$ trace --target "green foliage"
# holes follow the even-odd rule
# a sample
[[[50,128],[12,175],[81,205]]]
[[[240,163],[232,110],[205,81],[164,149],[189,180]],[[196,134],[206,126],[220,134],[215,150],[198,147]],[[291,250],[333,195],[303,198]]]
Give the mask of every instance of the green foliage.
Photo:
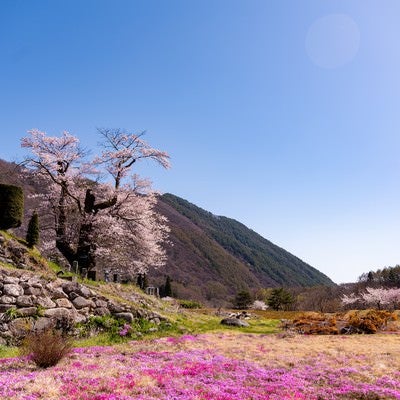
[[[183,308],[188,309],[199,309],[203,307],[204,306],[200,303],[195,301],[189,300],[178,300],[178,304]]]
[[[105,340],[108,344],[121,342],[129,338],[139,338],[145,335],[156,333],[159,335],[163,332],[170,331],[173,326],[173,324],[162,322],[158,326],[144,318],[139,318],[128,324],[126,320],[117,318],[111,315],[107,315],[105,316],[90,316],[88,321],[77,325],[76,330],[78,331],[81,338],[97,336],[101,336],[100,340]]]
[[[291,293],[287,290],[283,288],[278,288],[272,290],[270,295],[267,301],[267,304],[274,310],[286,310],[293,304],[295,300]]]
[[[7,320],[10,321],[15,319],[21,316],[17,308],[13,307],[12,307],[8,309],[7,309],[4,314],[5,314]]]
[[[6,230],[11,228],[15,228],[21,226],[22,222],[24,207],[24,198],[22,188],[12,185],[0,184],[0,229]]]
[[[39,219],[38,215],[36,211],[35,210],[29,221],[26,236],[26,241],[29,247],[31,247],[31,248],[39,243]]]
[[[79,333],[80,337],[85,337],[98,334],[99,333],[105,332],[113,335],[118,333],[119,328],[123,326],[123,321],[117,319],[110,315],[103,316],[90,316],[87,322],[78,324],[76,328]]]
[[[59,331],[50,329],[43,331],[29,334],[25,339],[21,347],[21,355],[29,355],[38,367],[47,368],[55,365],[64,357],[69,353],[72,347],[72,340],[62,335]]]
[[[241,290],[243,291],[238,292],[235,297],[233,303],[234,308],[239,309],[246,309],[250,306],[253,301],[253,299],[249,291],[245,290]]]
[[[39,304],[36,307],[36,317],[43,317],[44,315],[45,309],[46,311],[45,307],[44,307]]]
[[[5,358],[13,358],[18,356],[20,352],[20,350],[18,347],[14,347],[10,346],[0,345],[0,359]]]

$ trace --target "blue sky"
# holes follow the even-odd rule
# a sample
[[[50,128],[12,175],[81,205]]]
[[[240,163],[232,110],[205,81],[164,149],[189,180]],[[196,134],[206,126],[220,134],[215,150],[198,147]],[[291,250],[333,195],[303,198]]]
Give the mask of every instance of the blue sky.
[[[79,137],[85,146],[93,148],[97,144],[96,127],[118,127],[133,131],[147,130],[146,138],[152,145],[170,152],[173,168],[165,172],[149,164],[139,166],[138,172],[151,178],[158,189],[181,196],[214,213],[235,218],[320,270],[337,282],[354,281],[363,271],[400,263],[400,158],[400,111],[400,45],[400,2],[385,0],[314,0],[293,1],[285,0],[212,0],[127,1],[79,0],[1,0],[0,5],[0,158],[12,161],[21,159],[24,153],[19,146],[19,140],[29,128],[38,128],[52,135],[67,130]]]

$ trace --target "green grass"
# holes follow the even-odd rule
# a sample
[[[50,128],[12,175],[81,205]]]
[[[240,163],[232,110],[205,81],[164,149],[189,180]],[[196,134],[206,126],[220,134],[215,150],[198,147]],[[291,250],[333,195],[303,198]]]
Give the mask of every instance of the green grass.
[[[19,351],[18,347],[12,347],[1,345],[0,346],[0,358],[9,358],[16,357],[19,355]]]
[[[131,340],[147,340],[169,336],[179,336],[183,334],[198,334],[212,332],[235,331],[246,333],[261,334],[272,334],[279,331],[279,319],[271,319],[260,317],[256,317],[247,321],[250,327],[233,327],[220,324],[222,317],[213,315],[208,313],[185,311],[169,315],[170,324],[162,323],[158,326],[145,321],[141,323],[132,324],[135,332],[139,332],[139,334],[134,334],[130,337],[120,337],[115,331],[105,332],[101,332],[89,337],[74,340],[74,347],[111,346],[124,343]],[[14,347],[0,346],[0,358],[14,357],[18,355],[18,348]],[[150,328],[158,327],[156,331],[150,333]]]
[[[250,327],[233,327],[220,324],[222,317],[213,315],[211,310],[200,312],[193,312],[185,310],[177,313],[171,313],[168,317],[171,322],[170,325],[162,323],[158,326],[149,323],[145,324],[141,327],[136,325],[134,330],[140,333],[129,338],[122,338],[115,334],[108,332],[103,332],[87,338],[76,340],[74,345],[78,347],[97,346],[109,346],[122,343],[131,340],[146,340],[169,336],[178,336],[184,334],[198,334],[211,332],[238,331],[246,333],[263,334],[272,334],[279,331],[280,320],[265,318],[257,316],[247,321]],[[154,332],[149,332],[150,327],[156,327],[159,329]]]
[[[179,333],[201,333],[221,331],[231,330],[235,330],[248,333],[269,334],[276,333],[279,329],[280,319],[273,319],[256,316],[256,317],[246,321],[251,326],[247,327],[235,327],[223,325],[220,323],[223,317],[214,315],[208,310],[197,311],[180,313],[175,316],[175,321],[181,332]]]

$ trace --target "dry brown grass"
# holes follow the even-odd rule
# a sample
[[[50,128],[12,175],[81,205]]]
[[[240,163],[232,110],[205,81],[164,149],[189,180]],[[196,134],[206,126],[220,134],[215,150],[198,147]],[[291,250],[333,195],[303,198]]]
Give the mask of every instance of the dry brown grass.
[[[42,331],[31,333],[24,340],[21,347],[21,354],[30,356],[32,360],[38,367],[45,368],[56,365],[57,363],[69,353],[72,347],[72,339],[65,337],[58,331],[51,329]]]

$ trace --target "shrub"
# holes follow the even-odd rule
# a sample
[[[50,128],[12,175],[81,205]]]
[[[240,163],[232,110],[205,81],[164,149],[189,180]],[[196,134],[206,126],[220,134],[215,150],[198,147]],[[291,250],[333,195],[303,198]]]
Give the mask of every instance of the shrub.
[[[85,337],[107,332],[113,335],[116,335],[124,324],[123,322],[117,319],[110,315],[106,315],[102,316],[90,316],[87,322],[81,323],[76,326],[80,336]]]
[[[178,300],[179,305],[183,308],[190,309],[199,309],[203,307],[201,303],[195,301],[189,300]]]
[[[321,335],[328,334],[338,334],[337,322],[335,316],[322,314],[323,313],[309,312],[300,314],[298,318],[294,319],[291,327],[295,332],[303,334],[317,334]]]
[[[24,205],[24,200],[22,188],[12,185],[0,184],[0,229],[6,230],[11,228],[15,228],[21,226],[22,222]]]
[[[371,334],[375,333],[379,330],[384,329],[388,322],[388,321],[397,319],[397,315],[391,312],[383,310],[365,310],[363,311],[356,311],[350,312],[345,315],[346,322],[345,326],[341,329],[341,333],[362,333]]]
[[[37,366],[41,368],[47,368],[55,365],[65,356],[69,353],[72,347],[72,339],[62,335],[60,332],[53,329],[48,329],[43,331],[31,333],[25,339],[21,347],[21,354],[30,356]]]

